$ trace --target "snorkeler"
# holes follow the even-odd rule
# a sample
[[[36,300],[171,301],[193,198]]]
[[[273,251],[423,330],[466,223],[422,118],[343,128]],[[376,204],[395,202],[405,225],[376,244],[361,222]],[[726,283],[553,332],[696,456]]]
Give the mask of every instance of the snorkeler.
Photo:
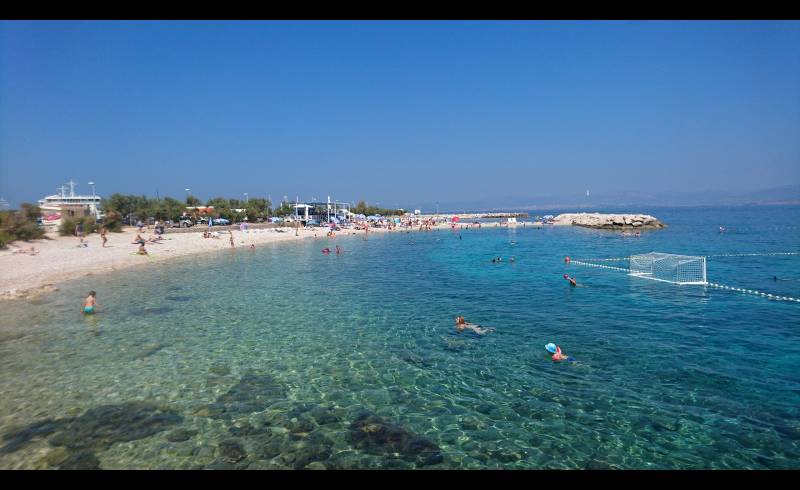
[[[571,286],[575,287],[576,286],[578,285],[574,278],[570,277],[568,274],[564,274],[563,277],[570,282]]]
[[[549,353],[553,354],[551,359],[556,362],[564,360],[572,362],[575,359],[566,355],[562,352],[560,347],[555,345],[554,343],[549,343],[544,347]]]
[[[455,327],[458,332],[462,332],[467,329],[471,330],[476,333],[482,335],[486,333],[490,332],[494,330],[493,328],[482,328],[478,325],[471,324],[467,322],[463,316],[459,316],[455,318],[456,325]]]
[[[84,304],[81,311],[85,314],[91,314],[95,313],[95,308],[100,306],[96,300],[96,291],[90,291],[87,297],[84,301]]]

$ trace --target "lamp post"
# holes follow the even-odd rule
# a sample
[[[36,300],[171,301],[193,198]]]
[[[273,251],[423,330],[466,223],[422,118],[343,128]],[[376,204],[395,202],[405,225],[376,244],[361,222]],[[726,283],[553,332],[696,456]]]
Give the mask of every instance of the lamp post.
[[[95,218],[97,218],[97,206],[95,202],[95,183],[92,181],[87,183],[92,187],[92,205],[93,211],[95,215]]]

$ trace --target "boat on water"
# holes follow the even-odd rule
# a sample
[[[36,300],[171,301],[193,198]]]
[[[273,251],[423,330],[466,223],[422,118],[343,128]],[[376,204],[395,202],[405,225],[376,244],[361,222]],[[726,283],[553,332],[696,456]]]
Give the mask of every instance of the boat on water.
[[[101,197],[94,194],[90,195],[83,195],[75,194],[75,189],[76,183],[70,180],[69,182],[57,188],[57,193],[43,198],[38,201],[39,207],[43,215],[43,224],[46,226],[59,226],[63,216],[72,217],[84,215],[92,215],[97,220],[103,219],[104,215],[100,209]],[[69,193],[67,193],[67,186],[69,186]]]

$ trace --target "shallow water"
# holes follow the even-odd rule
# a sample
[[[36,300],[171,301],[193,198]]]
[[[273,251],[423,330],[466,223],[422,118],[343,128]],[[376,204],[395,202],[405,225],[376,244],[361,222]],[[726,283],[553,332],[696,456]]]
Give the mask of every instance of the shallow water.
[[[236,249],[110,275],[84,277],[33,303],[5,304],[0,330],[0,468],[97,467],[126,468],[800,468],[800,305],[698,286],[678,286],[631,277],[622,272],[564,264],[563,258],[608,258],[653,251],[699,255],[800,251],[800,207],[663,209],[650,212],[671,226],[630,239],[608,232],[568,227],[522,228],[380,234],[337,239],[345,254],[322,256],[327,239]],[[708,278],[713,282],[794,297],[800,297],[800,256],[709,257]],[[454,332],[454,316],[497,329],[484,337]],[[88,289],[97,290],[102,313],[84,318],[77,308]],[[542,346],[554,341],[578,361],[571,364],[552,363]],[[561,274],[573,274],[584,287],[570,288]],[[504,257],[502,265],[489,262],[495,255]]]

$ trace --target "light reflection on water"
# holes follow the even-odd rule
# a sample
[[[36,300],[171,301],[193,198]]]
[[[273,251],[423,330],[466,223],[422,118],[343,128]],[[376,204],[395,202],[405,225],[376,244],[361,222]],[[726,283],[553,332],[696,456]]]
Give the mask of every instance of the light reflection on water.
[[[168,266],[77,280],[33,304],[10,304],[0,322],[0,433],[5,435],[0,467],[189,468],[193,467],[464,468],[797,468],[800,434],[800,343],[797,338],[800,306],[700,287],[680,287],[633,278],[616,271],[564,265],[563,258],[619,257],[652,250],[693,254],[799,250],[800,235],[784,230],[781,223],[797,222],[797,208],[779,208],[760,229],[720,235],[717,223],[765,221],[756,209],[668,210],[653,212],[671,227],[630,240],[606,232],[569,228],[495,228],[370,236],[369,240],[341,237],[342,256],[323,256],[324,239],[181,259]],[[798,297],[800,282],[772,280],[774,275],[800,278],[800,257],[710,258],[710,280]],[[106,310],[92,318],[77,314],[77,306],[88,288],[96,290]],[[453,331],[455,315],[497,330],[483,337]],[[542,346],[553,340],[578,360],[573,364],[551,363]],[[561,277],[567,271],[585,287],[569,288]],[[122,419],[130,429],[114,430]]]

